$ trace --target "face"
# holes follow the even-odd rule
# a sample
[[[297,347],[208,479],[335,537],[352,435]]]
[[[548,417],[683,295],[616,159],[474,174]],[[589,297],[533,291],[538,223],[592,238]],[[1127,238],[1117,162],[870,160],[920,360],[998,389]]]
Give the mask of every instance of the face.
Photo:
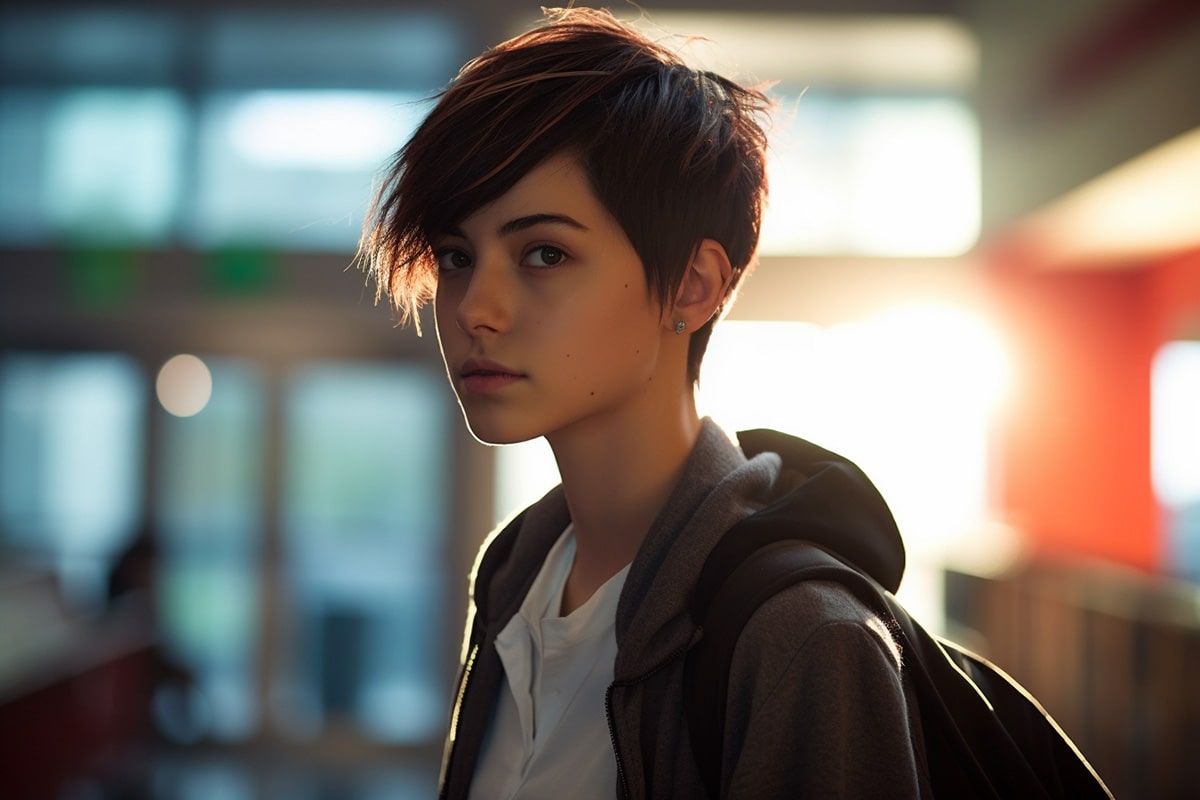
[[[473,435],[484,443],[510,443],[547,435],[548,439],[583,430],[606,436],[656,406],[652,398],[674,369],[662,355],[671,330],[658,301],[650,296],[640,258],[614,218],[595,197],[584,172],[571,156],[553,156],[531,171],[507,193],[462,221],[456,229],[431,238],[440,269],[434,305],[438,338],[449,376]]]

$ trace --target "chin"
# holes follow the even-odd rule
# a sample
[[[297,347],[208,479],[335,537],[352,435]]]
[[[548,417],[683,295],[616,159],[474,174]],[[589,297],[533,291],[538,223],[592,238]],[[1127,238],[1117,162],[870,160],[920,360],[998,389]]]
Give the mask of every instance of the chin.
[[[501,446],[522,443],[536,437],[529,437],[525,438],[508,436],[486,435],[469,428],[469,430],[475,440],[484,445],[491,446]]]
[[[494,446],[516,444],[536,439],[542,435],[541,430],[529,429],[519,429],[513,426],[500,425],[465,417],[468,430],[474,438],[482,444]]]

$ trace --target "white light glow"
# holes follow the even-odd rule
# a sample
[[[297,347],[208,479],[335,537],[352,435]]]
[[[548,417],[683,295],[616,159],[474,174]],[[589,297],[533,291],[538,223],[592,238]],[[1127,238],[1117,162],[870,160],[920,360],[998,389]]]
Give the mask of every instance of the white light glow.
[[[732,435],[738,430],[767,427],[803,437],[855,460],[879,488],[897,518],[909,554],[908,571],[899,596],[934,631],[942,626],[941,568],[968,543],[981,569],[1011,557],[1015,541],[992,521],[989,440],[990,420],[1006,395],[1009,367],[1002,343],[984,319],[958,309],[933,306],[911,306],[863,321],[824,328],[809,323],[726,320],[717,325],[703,365],[697,406]],[[497,520],[533,501],[559,479],[551,450],[542,440],[497,449]]]
[[[1160,502],[1169,508],[1180,508],[1193,503],[1200,503],[1200,342],[1176,341],[1165,344],[1153,361],[1151,399],[1152,405],[1151,430],[1153,483]]]
[[[544,439],[538,438],[530,441],[494,448],[496,460],[496,478],[493,514],[495,521],[499,522],[537,500],[561,480],[552,450]]]
[[[999,338],[984,319],[955,308],[913,305],[862,321],[825,328],[806,323],[725,320],[717,326],[706,355],[698,395],[699,409],[730,431],[766,427],[792,433],[844,454],[864,468],[886,496],[913,550],[942,553],[957,539],[980,526],[989,515],[989,427],[1008,392],[1009,361]],[[497,519],[534,500],[559,479],[551,451],[542,440],[497,449]]]
[[[253,163],[278,167],[303,167],[334,170],[375,168],[397,149],[423,115],[424,108],[395,96],[366,92],[322,91],[274,91],[250,93],[233,107],[228,123],[228,135],[233,149],[243,158]]]
[[[169,359],[159,371],[156,382],[156,389],[158,400],[167,412],[177,417],[189,417],[201,412],[207,405],[212,395],[212,379],[210,370],[202,360],[191,354],[180,354]]]
[[[823,329],[804,323],[724,321],[717,327],[706,358],[698,400],[702,410],[731,432],[764,425],[808,439],[854,460],[883,493],[899,524],[908,554],[908,567],[899,595],[908,608],[935,631],[942,625],[941,568],[969,541],[980,556],[985,543],[996,540],[990,524],[992,492],[989,441],[990,416],[1003,399],[1008,371],[1002,347],[984,320],[956,309],[926,306],[898,309],[884,315]],[[989,552],[1003,557],[1003,547]]]
[[[801,323],[723,321],[715,331],[703,369],[699,400],[702,410],[730,430],[767,426],[796,434],[846,455],[863,467],[887,497],[911,547],[938,552],[986,518],[989,508],[988,433],[991,417],[1003,400],[1008,382],[1008,361],[997,337],[982,319],[956,309],[912,306],[869,319],[824,329]]]
[[[181,97],[167,90],[125,90],[89,89],[66,92],[57,100],[45,148],[46,186],[40,194],[46,204],[46,216],[58,228],[102,238],[121,237],[153,238],[162,234],[176,210],[180,179],[181,146],[189,119]]]
[[[947,100],[879,101],[860,108],[850,173],[849,240],[855,244],[854,251],[874,255],[919,256],[954,256],[966,252],[977,240],[981,226],[978,141],[975,121],[963,102]],[[805,180],[800,173],[791,179]]]
[[[978,46],[967,25],[949,17],[916,15],[855,15],[747,12],[743,10],[720,12],[676,12],[659,10],[649,18],[632,19],[656,39],[668,32],[687,39],[666,44],[678,46],[681,56],[692,65],[745,79],[815,82],[935,89],[959,89],[971,86],[978,72]]]
[[[806,95],[772,128],[768,164],[770,195],[762,226],[761,249],[764,254],[837,253],[878,256],[941,257],[962,255],[977,242],[981,225],[978,130],[973,114],[963,101],[950,98],[881,98],[849,99]]]
[[[770,114],[768,162],[770,196],[763,220],[760,251],[768,255],[829,254],[906,257],[960,256],[976,245],[981,229],[979,132],[974,110],[967,100],[978,75],[978,44],[967,26],[949,17],[735,12],[661,12],[637,22],[692,64],[747,82],[772,84],[768,92],[781,106]]]

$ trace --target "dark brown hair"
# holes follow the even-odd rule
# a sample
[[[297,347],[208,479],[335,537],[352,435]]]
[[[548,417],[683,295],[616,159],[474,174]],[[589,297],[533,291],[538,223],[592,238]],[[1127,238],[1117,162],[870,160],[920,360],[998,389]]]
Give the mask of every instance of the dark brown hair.
[[[389,167],[369,213],[360,246],[360,257],[377,282],[377,296],[388,295],[405,322],[433,295],[438,275],[428,238],[450,230],[481,207],[500,197],[547,157],[566,152],[577,155],[598,199],[620,224],[641,259],[652,294],[661,304],[670,301],[698,244],[707,237],[723,244],[734,270],[722,311],[755,256],[766,189],[765,138],[760,122],[770,105],[765,95],[710,72],[689,69],[677,55],[599,9],[546,9],[547,24],[492,48],[466,64]],[[716,316],[690,336],[688,376],[695,380]]]

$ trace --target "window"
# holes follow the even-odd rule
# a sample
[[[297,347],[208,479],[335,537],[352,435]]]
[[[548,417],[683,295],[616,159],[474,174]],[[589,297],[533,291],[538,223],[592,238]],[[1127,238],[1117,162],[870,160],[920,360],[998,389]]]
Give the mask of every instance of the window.
[[[771,195],[763,222],[761,252],[765,255],[836,255],[906,257],[940,257],[960,255],[972,246],[980,233],[979,135],[971,97],[977,72],[978,46],[969,28],[952,18],[929,15],[852,15],[759,12],[661,12],[650,15],[647,33],[676,48],[688,62],[752,84],[767,84],[767,93],[780,104],[772,116],[768,161]]]
[[[1153,361],[1151,384],[1151,448],[1153,485],[1162,509],[1163,531],[1165,542],[1165,571],[1200,583],[1200,442],[1200,341],[1172,341],[1162,347]]]
[[[289,90],[215,93],[207,96],[200,114],[198,187],[190,237],[198,249],[251,244],[300,251],[354,251],[376,173],[416,126],[427,110],[419,94],[367,92]]]
[[[764,255],[829,254],[901,257],[956,256],[968,251],[978,237],[980,226],[979,143],[975,116],[963,99],[953,96],[838,94],[811,92],[784,95],[772,135],[768,164],[771,195],[763,220],[761,251]]]
[[[6,178],[0,184],[0,238],[16,243],[77,242],[113,244],[155,244],[164,242],[174,229],[179,204],[184,134],[190,118],[177,92],[163,89],[83,88],[64,91],[0,90],[0,166]]]
[[[156,10],[49,8],[0,8],[0,214],[0,244],[39,246],[110,244],[160,247],[182,242],[201,250],[259,245],[298,251],[353,252],[374,178],[428,108],[420,102],[446,83],[463,60],[465,38],[456,21],[441,12],[417,10],[290,9],[285,16],[273,11],[225,9]]]
[[[194,689],[172,706],[174,715],[159,714],[166,730],[179,736],[238,740],[254,734],[260,718],[255,681],[262,619],[261,580],[263,542],[267,397],[265,382],[254,365],[235,359],[206,358],[213,391],[201,410],[183,418],[157,408],[161,426],[157,514],[161,554],[158,587],[161,623],[167,649],[195,674]],[[159,380],[160,399],[166,387]]]
[[[349,719],[376,738],[396,742],[425,742],[440,736],[449,666],[441,662],[448,626],[439,609],[446,608],[444,511],[448,492],[448,411],[452,408],[440,373],[416,367],[316,364],[297,370],[289,380],[285,396],[281,523],[285,589],[294,615],[293,634],[285,647],[285,674],[277,676],[274,710],[281,725],[295,736],[313,735],[334,718]]]
[[[140,513],[145,380],[137,364],[127,356],[116,354],[51,355],[12,353],[0,356],[0,534],[7,539],[7,545],[57,574],[66,600],[85,608],[103,605],[108,565],[119,549],[132,537]]]

